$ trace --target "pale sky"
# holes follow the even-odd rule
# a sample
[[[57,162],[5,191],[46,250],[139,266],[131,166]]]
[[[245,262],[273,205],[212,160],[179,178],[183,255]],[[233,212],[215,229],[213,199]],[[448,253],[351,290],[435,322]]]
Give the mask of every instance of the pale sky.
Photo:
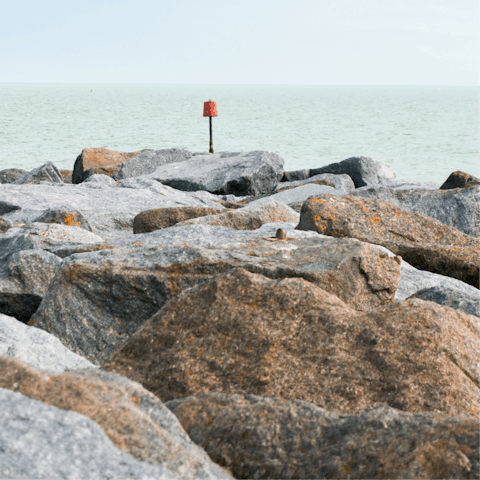
[[[15,0],[2,3],[0,18],[0,82],[214,84],[400,85],[479,85],[479,0],[143,0]]]

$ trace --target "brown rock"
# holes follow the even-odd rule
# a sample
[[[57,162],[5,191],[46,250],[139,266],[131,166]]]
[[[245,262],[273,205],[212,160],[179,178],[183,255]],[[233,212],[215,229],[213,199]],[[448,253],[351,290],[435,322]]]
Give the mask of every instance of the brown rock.
[[[0,217],[0,231],[1,233],[5,233],[8,229],[14,226],[13,222],[3,217]]]
[[[122,374],[140,383],[164,401],[209,392],[251,394],[307,401],[337,413],[356,413],[385,404],[409,412],[442,412],[450,415],[465,414],[478,416],[479,381],[477,364],[480,351],[480,336],[477,318],[436,304],[415,299],[382,307],[366,313],[353,310],[336,297],[304,280],[296,278],[273,280],[241,270],[219,275],[203,285],[186,290],[171,300],[135,333],[105,364],[103,368]]]
[[[133,227],[133,234],[146,233],[170,227],[178,223],[194,218],[202,217],[208,215],[216,215],[225,211],[224,208],[190,207],[173,207],[169,208],[165,208],[153,209],[141,212],[134,218]]]
[[[253,395],[209,394],[170,401],[166,405],[173,411],[194,442],[204,447],[211,458],[219,464],[231,470],[236,479],[262,478],[295,479],[345,478],[368,479],[443,479],[452,478],[479,479],[479,439],[478,418],[467,416],[448,416],[434,413],[412,414],[386,407],[380,407],[361,414],[340,416],[310,403],[276,398],[266,398]]]
[[[73,171],[71,170],[60,169],[59,171],[63,178],[64,183],[72,184],[72,179]]]
[[[89,231],[93,231],[88,221],[83,214],[77,211],[57,210],[48,210],[41,214],[35,221],[36,222],[66,225],[71,226],[76,226],[84,229]]]
[[[232,202],[221,200],[216,200],[214,199],[212,200],[220,204],[226,208],[238,209],[244,207],[244,204],[240,203]]]
[[[337,187],[336,186],[334,181],[326,179],[322,179],[324,180],[320,180],[313,182],[307,182],[309,183],[313,183],[318,185],[322,185],[329,186],[333,188]],[[302,186],[302,184],[299,185],[291,186],[284,188],[283,188],[276,190],[276,194],[277,193]]]
[[[473,185],[480,185],[480,179],[464,172],[460,171],[454,171],[447,179],[439,188],[441,190],[445,190],[459,188],[467,188]]]

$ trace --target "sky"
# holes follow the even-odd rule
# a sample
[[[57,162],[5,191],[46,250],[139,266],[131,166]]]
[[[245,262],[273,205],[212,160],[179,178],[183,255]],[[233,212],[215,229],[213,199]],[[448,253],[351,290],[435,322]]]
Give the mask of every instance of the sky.
[[[149,0],[17,0],[3,3],[0,18],[0,82],[59,83],[234,84],[331,85],[479,85],[479,0]]]

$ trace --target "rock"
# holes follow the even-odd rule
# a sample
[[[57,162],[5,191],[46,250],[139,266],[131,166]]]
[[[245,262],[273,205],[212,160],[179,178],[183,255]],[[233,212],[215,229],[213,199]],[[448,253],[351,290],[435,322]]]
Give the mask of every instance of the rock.
[[[304,180],[302,180],[287,182],[282,182],[276,186],[275,193],[289,188],[302,186],[311,183],[319,185],[325,185],[347,193],[349,193],[355,190],[355,186],[350,176],[345,174],[341,175],[327,174],[314,175]]]
[[[193,440],[204,447],[213,460],[231,470],[235,478],[318,478],[354,478],[363,479],[392,478],[442,478],[471,479],[478,478],[479,466],[478,454],[479,446],[478,418],[468,416],[448,416],[435,413],[410,414],[388,407],[379,407],[357,415],[337,415],[308,402],[286,400],[281,398],[265,398],[254,395],[231,395],[212,393],[170,401],[166,404],[176,415]]]
[[[13,182],[27,173],[28,173],[28,171],[21,169],[14,168],[10,168],[10,169],[1,170],[0,173],[0,183],[3,184],[11,183]]]
[[[470,315],[480,317],[480,291],[478,291],[476,295],[463,292],[439,286],[435,286],[417,291],[416,293],[408,298],[418,298],[426,301],[430,301],[453,309],[462,311]]]
[[[42,223],[56,224],[72,226],[77,226],[91,232],[92,229],[88,221],[83,214],[77,211],[55,210],[47,210],[35,220],[35,222]]]
[[[114,244],[117,248],[73,255],[64,259],[38,309],[29,324],[43,329],[57,336],[70,349],[94,362],[103,362],[128,338],[169,300],[185,289],[207,281],[217,274],[239,267],[274,278],[296,277],[305,278],[339,297],[354,309],[367,310],[392,301],[400,278],[400,267],[396,260],[375,248],[353,239],[337,239],[308,232],[293,232],[286,241],[276,240],[275,233],[279,227],[291,231],[295,225],[279,222],[265,225],[255,231],[239,231],[223,227],[204,225],[179,226],[124,238]]]
[[[22,207],[7,201],[0,201],[0,215],[4,215],[13,212],[17,211],[22,209]]]
[[[403,191],[380,186],[357,190],[351,194],[366,198],[376,198],[393,204],[402,209],[430,216],[465,233],[474,237],[479,237],[479,216],[478,205],[480,201],[480,187],[475,185],[464,189],[442,190],[432,190],[419,188]]]
[[[2,375],[0,387],[15,390],[28,397],[63,409],[84,415],[98,424],[117,448],[141,461],[163,466],[179,478],[231,479],[230,475],[211,461],[204,451],[192,442],[176,418],[154,395],[147,391],[139,384],[114,374],[92,370],[87,370],[56,374],[47,373],[33,368],[17,361],[3,357],[0,360]]]
[[[117,449],[99,426],[93,421],[82,415],[33,400],[17,392],[0,389],[0,401],[2,405],[2,414],[0,418],[0,474],[2,478],[14,479],[35,478],[103,479],[122,478],[135,478],[147,480],[151,478],[174,479],[172,473],[162,466],[141,462]]]
[[[163,208],[148,210],[140,213],[134,218],[133,227],[133,232],[134,234],[151,232],[157,230],[170,227],[180,222],[194,218],[201,217],[208,215],[215,215],[221,213],[225,209],[221,208],[193,207],[175,207],[171,208]]]
[[[460,171],[454,171],[447,179],[439,188],[442,190],[454,189],[459,188],[467,188],[473,185],[480,185],[480,179],[464,172]]]
[[[300,278],[270,279],[240,269],[219,275],[204,284],[184,291],[168,302],[112,355],[102,368],[124,375],[141,384],[164,401],[210,392],[249,394],[307,401],[337,413],[356,413],[385,404],[407,412],[440,412],[451,415],[466,414],[478,417],[480,330],[477,318],[433,303],[415,299],[388,305],[366,312],[356,312],[332,294]]]
[[[112,178],[120,169],[122,164],[113,165],[100,167],[95,167],[88,170],[83,174],[83,182],[89,178],[93,176],[106,176]]]
[[[286,172],[284,172],[281,182],[292,182],[304,180],[310,177],[310,169],[303,169],[299,170]]]
[[[233,194],[238,196],[263,194],[272,192],[282,177],[284,160],[276,154],[263,151],[252,151],[250,152],[224,153],[205,155],[198,155],[189,160],[182,161],[180,165],[172,164],[160,166],[150,173],[144,175],[140,178],[149,178],[180,190],[189,191],[205,190],[217,194]]]
[[[82,183],[86,186],[90,187],[94,185],[110,187],[116,186],[116,182],[112,177],[105,174],[93,174],[93,173],[87,177]],[[93,169],[89,170],[90,173]]]
[[[10,228],[13,226],[14,226],[13,222],[5,218],[1,217],[0,218],[0,233],[4,233]]]
[[[73,183],[72,182],[72,179],[73,171],[71,170],[60,169],[59,171],[63,179],[63,182],[69,184]]]
[[[87,172],[91,169],[97,169],[93,174],[99,174],[99,173],[112,175],[118,171],[123,163],[137,156],[145,150],[130,153],[113,151],[105,148],[85,148],[77,158],[74,165],[72,177],[72,183],[76,184],[80,183],[94,172]],[[117,169],[109,170],[112,167],[119,165]]]
[[[63,178],[59,171],[52,162],[48,162],[41,166],[36,168],[20,177],[16,180],[10,183],[18,185],[25,184],[37,184],[42,181],[57,183],[63,183]]]
[[[409,211],[405,211],[391,204],[378,199],[361,198],[349,195],[338,197],[322,195],[310,199],[303,203],[298,230],[311,230],[331,236],[356,238],[365,242],[382,245],[403,258],[410,264],[421,269],[453,277],[477,287],[479,283],[480,253],[479,240],[428,216]]]
[[[114,176],[114,180],[121,180],[127,178],[136,177],[154,170],[158,167],[168,164],[182,162],[192,157],[192,153],[188,150],[173,148],[174,149],[152,150],[146,150],[136,157],[123,163],[120,169]]]
[[[213,200],[215,201],[226,208],[235,209],[243,208],[244,206],[244,204],[240,203],[230,202],[232,201],[218,200]]]
[[[72,370],[84,368],[96,368],[96,366],[81,356],[76,354],[64,346],[59,339],[45,331],[34,327],[30,327],[12,317],[6,315],[0,314],[0,356],[3,355],[20,360],[36,368],[59,373],[68,370]]]
[[[200,224],[216,226],[222,226],[238,230],[256,230],[265,224],[277,222],[298,222],[300,216],[289,207],[281,203],[270,201],[270,202],[258,205],[249,205],[242,208],[219,213],[213,215],[205,216],[184,221],[177,225],[185,225]]]
[[[352,179],[356,188],[362,187],[368,185],[382,183],[391,180],[395,180],[396,176],[393,170],[387,165],[377,161],[372,158],[360,156],[362,157],[352,157],[337,163],[330,164],[321,168],[310,169],[310,176],[327,173],[336,174],[348,174]]]

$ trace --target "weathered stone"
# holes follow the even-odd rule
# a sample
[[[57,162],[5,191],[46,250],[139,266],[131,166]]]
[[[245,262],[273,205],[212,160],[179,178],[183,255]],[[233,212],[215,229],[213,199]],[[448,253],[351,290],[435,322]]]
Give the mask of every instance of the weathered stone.
[[[276,398],[265,398],[253,395],[228,395],[216,393],[170,401],[166,404],[176,415],[193,440],[204,447],[213,460],[231,470],[235,478],[296,479],[344,478],[371,479],[386,478],[479,479],[479,442],[478,419],[470,416],[447,416],[435,413],[423,413],[411,414],[387,407],[379,407],[357,415],[340,416],[310,403]]]
[[[480,179],[464,172],[460,171],[456,171],[451,174],[443,184],[439,187],[441,190],[445,190],[459,188],[467,188],[473,185],[480,185]]]
[[[13,203],[6,201],[0,201],[0,215],[4,215],[13,212],[17,211],[22,209],[22,207]]]
[[[9,168],[11,169],[7,169],[0,171],[0,183],[3,184],[11,183],[13,182],[27,173],[28,173],[28,171],[21,169],[13,168]]]
[[[275,193],[289,188],[302,186],[311,183],[319,185],[325,185],[347,193],[349,193],[355,190],[355,186],[350,176],[345,174],[339,175],[330,174],[326,173],[327,174],[321,174],[310,177],[304,180],[293,181],[289,182],[282,182],[276,186]]]
[[[310,175],[310,169],[302,169],[300,170],[299,170],[284,172],[281,182],[291,182],[303,180],[309,177]]]
[[[127,178],[136,177],[154,170],[158,167],[168,164],[182,162],[192,157],[192,153],[188,150],[173,148],[174,149],[152,150],[146,150],[136,157],[123,163],[121,167],[114,176],[115,181]]]
[[[185,289],[206,281],[215,275],[239,267],[274,278],[297,277],[304,278],[331,292],[356,309],[367,310],[392,301],[400,278],[400,267],[396,260],[375,248],[353,239],[338,239],[320,236],[312,232],[295,232],[284,241],[274,238],[278,227],[292,231],[295,224],[277,222],[265,225],[255,231],[239,231],[223,227],[204,225],[181,226],[128,237],[116,242],[117,248],[71,256],[64,259],[30,324],[54,334],[69,348],[95,362],[100,362],[107,358],[132,334],[164,305],[166,301]]]
[[[0,314],[0,356],[3,355],[20,360],[36,368],[49,371],[58,372],[83,368],[95,368],[96,366],[84,358],[65,347],[58,338],[40,329],[28,326],[14,318],[6,315]]]
[[[321,168],[310,169],[310,176],[326,173],[339,174],[348,174],[352,179],[356,188],[362,187],[367,185],[376,184],[391,180],[395,180],[396,176],[393,170],[387,165],[377,161],[372,158],[360,156],[362,157],[352,157],[337,163],[330,164]]]
[[[154,395],[147,391],[139,384],[114,374],[92,370],[79,371],[57,374],[51,374],[35,369],[17,361],[3,357],[0,361],[2,376],[0,380],[0,387],[15,390],[30,398],[67,410],[71,410],[88,417],[102,427],[106,434],[117,448],[139,460],[153,464],[161,464],[179,478],[202,478],[210,479],[232,478],[229,474],[211,461],[204,451],[192,442],[176,418]]]
[[[95,167],[88,170],[83,174],[83,183],[88,179],[93,176],[106,176],[113,179],[113,177],[121,168],[122,164],[118,164],[116,165],[112,165],[100,167]]]
[[[19,185],[22,184],[37,184],[43,181],[55,183],[63,183],[63,177],[55,166],[52,162],[48,162],[43,165],[36,168],[20,177],[16,180],[11,183],[14,184]]]
[[[70,184],[72,183],[72,178],[73,172],[72,170],[60,169],[59,171],[63,179],[64,184],[65,183]]]
[[[409,412],[437,411],[451,415],[466,414],[478,417],[480,330],[477,318],[433,303],[415,299],[380,307],[364,313],[353,310],[335,296],[300,278],[274,280],[240,270],[219,275],[202,285],[186,290],[173,298],[121,347],[102,367],[139,382],[164,401],[209,392],[252,394],[308,401],[338,413],[357,413],[384,404]]]
[[[480,186],[474,185],[468,188],[448,190],[434,190],[418,188],[403,191],[381,186],[374,186],[358,190],[351,194],[366,198],[377,198],[397,206],[401,209],[423,214],[435,218],[448,225],[452,226],[465,233],[474,237],[479,237],[479,231],[480,218],[478,205],[480,204]]]
[[[428,216],[409,211],[405,211],[394,205],[378,199],[362,198],[348,195],[339,197],[322,194],[303,203],[298,230],[313,230],[329,236],[356,238],[363,241],[384,246],[394,253],[401,256],[410,264],[421,269],[453,277],[478,287],[480,262],[480,249],[478,239],[465,234],[456,229]]]
[[[86,186],[90,187],[94,184],[101,186],[112,187],[116,186],[116,182],[112,177],[105,174],[93,174],[93,173],[87,177],[82,183]],[[89,172],[92,172],[92,168]]]
[[[256,230],[265,224],[277,222],[298,222],[300,216],[289,207],[281,203],[272,201],[259,205],[249,205],[242,208],[202,217],[183,221],[178,225],[185,225],[200,224],[216,226],[222,226],[238,230]]]
[[[77,226],[86,230],[93,231],[87,219],[83,215],[83,214],[77,211],[55,210],[47,210],[35,220],[35,222],[42,223],[53,223],[63,225],[73,226]]]
[[[225,153],[206,155],[199,155],[179,163],[169,164],[158,167],[152,172],[141,176],[152,179],[177,189],[187,191],[205,190],[212,193],[221,194],[233,194],[238,196],[271,193],[282,178],[284,160],[276,154],[263,151],[253,151],[249,152]]]
[[[13,222],[5,218],[1,217],[0,217],[0,231],[1,233],[5,233],[7,230],[13,226],[14,226]]]
[[[190,207],[175,207],[173,208],[162,208],[149,210],[142,212],[135,217],[133,223],[133,232],[134,234],[151,232],[157,230],[170,227],[180,222],[194,218],[201,217],[208,215],[216,215],[225,210],[222,208]]]
[[[215,201],[226,208],[235,209],[243,208],[244,206],[244,204],[240,203],[230,202],[232,201],[218,200],[213,200]]]
[[[130,153],[113,151],[105,148],[85,148],[77,158],[74,165],[72,177],[72,183],[76,184],[81,183],[84,179],[90,175],[87,171],[96,168],[100,170],[95,172],[96,174],[100,173],[104,174],[111,173],[112,175],[118,171],[123,163],[137,156],[145,150]],[[119,168],[113,172],[109,171],[107,168],[119,165]],[[103,169],[106,171],[101,171]]]
[[[98,424],[83,415],[52,406],[29,398],[17,392],[0,389],[0,400],[2,407],[0,418],[0,474],[2,478],[15,479],[35,478],[64,479],[92,479],[133,478],[146,480],[151,478],[174,479],[174,475],[161,465],[152,465],[138,460],[116,448]]]

